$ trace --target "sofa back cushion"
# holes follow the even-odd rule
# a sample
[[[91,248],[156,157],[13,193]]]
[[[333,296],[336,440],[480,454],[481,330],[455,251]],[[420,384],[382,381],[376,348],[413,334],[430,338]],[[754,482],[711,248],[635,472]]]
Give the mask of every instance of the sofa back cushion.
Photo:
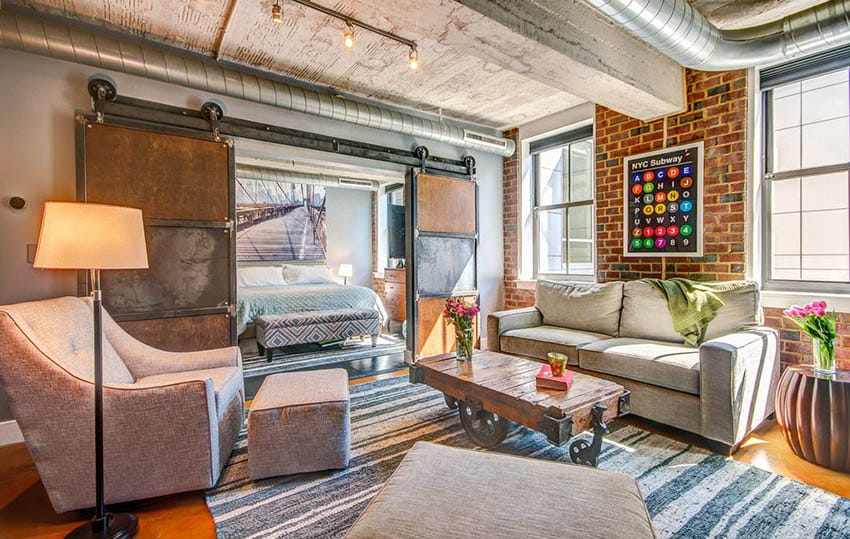
[[[683,338],[673,327],[673,321],[668,308],[666,299],[652,286],[642,281],[637,280],[625,283],[623,295],[623,308],[620,321],[619,336],[681,343],[685,342]],[[709,340],[735,331],[745,325],[761,322],[761,311],[759,301],[759,292],[755,283],[749,282],[744,287],[728,292],[721,292],[716,295],[726,304],[717,312],[716,318],[709,324],[705,339]]]
[[[52,299],[0,306],[0,310],[7,313],[31,342],[53,361],[78,378],[94,381],[94,356],[93,315],[91,306],[82,298],[70,297],[61,297]],[[104,336],[103,341],[103,366],[104,382],[134,384],[134,378],[108,339]]]
[[[537,280],[536,306],[543,316],[543,324],[614,336],[618,335],[619,321],[623,295],[623,282],[595,283],[543,280]]]

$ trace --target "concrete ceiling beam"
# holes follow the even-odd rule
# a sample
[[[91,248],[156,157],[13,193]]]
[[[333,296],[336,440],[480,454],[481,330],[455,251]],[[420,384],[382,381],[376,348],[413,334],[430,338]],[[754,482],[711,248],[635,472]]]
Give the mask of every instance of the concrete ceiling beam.
[[[685,109],[684,71],[682,67],[595,13],[579,0],[455,0],[478,14],[482,18],[448,26],[445,34],[438,39],[442,45],[462,47],[469,53],[559,90],[572,94],[642,120],[648,120],[679,112]],[[455,21],[463,21],[463,17],[456,17]]]

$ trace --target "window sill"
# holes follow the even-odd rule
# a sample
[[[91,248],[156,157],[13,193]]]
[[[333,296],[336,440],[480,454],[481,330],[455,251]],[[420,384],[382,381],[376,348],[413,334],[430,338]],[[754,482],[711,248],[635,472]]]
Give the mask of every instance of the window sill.
[[[785,309],[795,304],[802,305],[815,300],[822,300],[827,302],[829,310],[833,309],[837,312],[850,313],[850,295],[846,294],[834,294],[803,292],[779,291],[772,290],[768,291],[763,290],[760,295],[762,307],[779,308]]]
[[[536,290],[538,280],[541,279],[557,281],[584,282],[591,283],[596,282],[594,276],[576,275],[571,275],[551,274],[549,275],[542,275],[537,278],[527,279],[517,279],[513,281],[519,290]]]
[[[533,291],[536,290],[536,285],[537,281],[533,279],[518,279],[513,282],[516,284],[517,289],[522,290],[529,290]]]

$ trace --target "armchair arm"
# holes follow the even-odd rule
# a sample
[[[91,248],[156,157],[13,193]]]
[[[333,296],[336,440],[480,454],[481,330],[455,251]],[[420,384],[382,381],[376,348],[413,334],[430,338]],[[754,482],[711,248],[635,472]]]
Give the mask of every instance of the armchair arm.
[[[106,312],[104,318],[104,329],[105,335],[132,374],[136,379],[154,375],[207,369],[232,366],[241,368],[241,352],[236,346],[207,350],[187,352],[169,352],[152,347],[134,338],[116,323]]]
[[[700,367],[701,435],[729,445],[735,446],[774,411],[774,397],[779,377],[780,367],[778,356],[778,335],[774,329],[763,327],[751,327],[719,338],[706,341],[700,348]]]
[[[487,321],[487,347],[489,351],[501,352],[500,341],[501,335],[510,330],[534,327],[538,326],[542,324],[542,315],[536,307],[525,308],[496,312],[489,314]]]

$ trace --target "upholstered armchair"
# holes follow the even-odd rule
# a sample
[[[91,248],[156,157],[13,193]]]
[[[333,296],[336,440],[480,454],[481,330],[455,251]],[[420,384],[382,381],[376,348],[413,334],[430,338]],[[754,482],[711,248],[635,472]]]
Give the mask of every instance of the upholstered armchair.
[[[205,488],[215,485],[243,423],[244,393],[240,353],[237,347],[186,353],[165,352],[146,345],[130,336],[104,311],[104,438],[106,503],[116,503]],[[59,513],[95,505],[94,462],[93,314],[87,298],[64,297],[48,300],[0,306],[0,381],[55,510]]]

